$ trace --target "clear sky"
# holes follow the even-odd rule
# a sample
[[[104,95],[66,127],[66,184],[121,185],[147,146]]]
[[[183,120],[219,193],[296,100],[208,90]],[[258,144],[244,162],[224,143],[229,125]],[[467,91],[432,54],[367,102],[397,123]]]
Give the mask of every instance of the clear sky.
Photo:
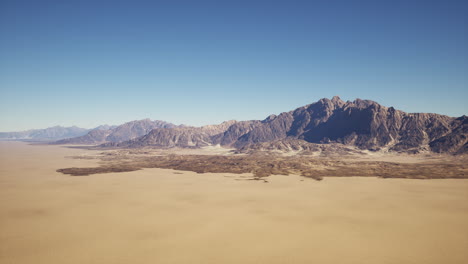
[[[259,119],[314,102],[320,98],[338,95],[345,100],[368,99],[409,112],[434,112],[453,116],[468,115],[468,1],[440,0],[336,1],[332,0],[316,1],[256,1],[252,0],[184,1],[173,0],[159,1],[93,1],[0,0],[0,131],[13,131],[58,125],[92,127],[102,124],[117,124],[136,119],[150,118],[191,125],[211,124],[231,119],[243,120]]]

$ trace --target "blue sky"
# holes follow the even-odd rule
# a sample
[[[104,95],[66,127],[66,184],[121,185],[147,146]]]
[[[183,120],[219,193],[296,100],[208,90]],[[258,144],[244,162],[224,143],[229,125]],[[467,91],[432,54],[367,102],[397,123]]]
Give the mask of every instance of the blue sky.
[[[0,132],[46,127],[55,125],[93,127],[102,124],[119,124],[131,120],[148,118],[192,125],[212,124],[231,119],[259,119],[314,102],[320,98],[338,95],[345,100],[368,99],[409,112],[433,112],[455,116],[468,114],[468,1],[378,1],[221,1],[84,1],[45,1],[0,0]]]

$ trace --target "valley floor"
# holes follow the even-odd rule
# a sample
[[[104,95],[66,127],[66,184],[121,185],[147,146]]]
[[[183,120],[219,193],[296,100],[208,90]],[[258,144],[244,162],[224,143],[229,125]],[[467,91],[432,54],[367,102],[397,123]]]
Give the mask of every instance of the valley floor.
[[[403,179],[387,179],[372,177],[327,177],[320,181],[294,175],[287,176],[273,175],[268,177],[268,182],[244,180],[253,178],[251,174],[213,173],[198,174],[194,172],[152,168],[128,172],[96,174],[86,177],[73,177],[55,171],[61,168],[75,168],[98,167],[104,164],[102,160],[86,158],[99,155],[100,151],[66,148],[59,146],[34,146],[18,142],[0,142],[0,263],[61,263],[204,263],[425,263],[468,263],[468,179],[439,179],[425,180]]]

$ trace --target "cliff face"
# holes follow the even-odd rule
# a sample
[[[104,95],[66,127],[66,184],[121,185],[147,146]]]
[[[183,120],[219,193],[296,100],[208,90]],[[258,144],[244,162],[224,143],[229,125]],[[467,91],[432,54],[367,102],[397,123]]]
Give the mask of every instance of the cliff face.
[[[444,153],[444,152],[460,154],[464,153],[468,153],[468,117],[465,115],[454,120],[450,123],[451,131],[433,141],[429,143],[431,150],[438,153]]]

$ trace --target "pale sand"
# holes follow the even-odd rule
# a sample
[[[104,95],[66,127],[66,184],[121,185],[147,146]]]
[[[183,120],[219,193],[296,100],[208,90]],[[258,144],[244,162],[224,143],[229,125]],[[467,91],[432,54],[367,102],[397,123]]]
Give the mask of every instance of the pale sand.
[[[0,142],[0,263],[81,263],[303,263],[468,263],[468,180],[420,180],[365,178],[325,178],[322,182],[296,176],[271,176],[268,183],[257,181],[239,181],[239,175],[182,173],[176,175],[173,170],[148,169],[126,173],[99,174],[86,177],[73,177],[54,172],[57,168],[92,166],[97,164],[95,160],[69,159],[64,156],[80,155],[91,151],[53,146],[29,146],[24,143]]]

